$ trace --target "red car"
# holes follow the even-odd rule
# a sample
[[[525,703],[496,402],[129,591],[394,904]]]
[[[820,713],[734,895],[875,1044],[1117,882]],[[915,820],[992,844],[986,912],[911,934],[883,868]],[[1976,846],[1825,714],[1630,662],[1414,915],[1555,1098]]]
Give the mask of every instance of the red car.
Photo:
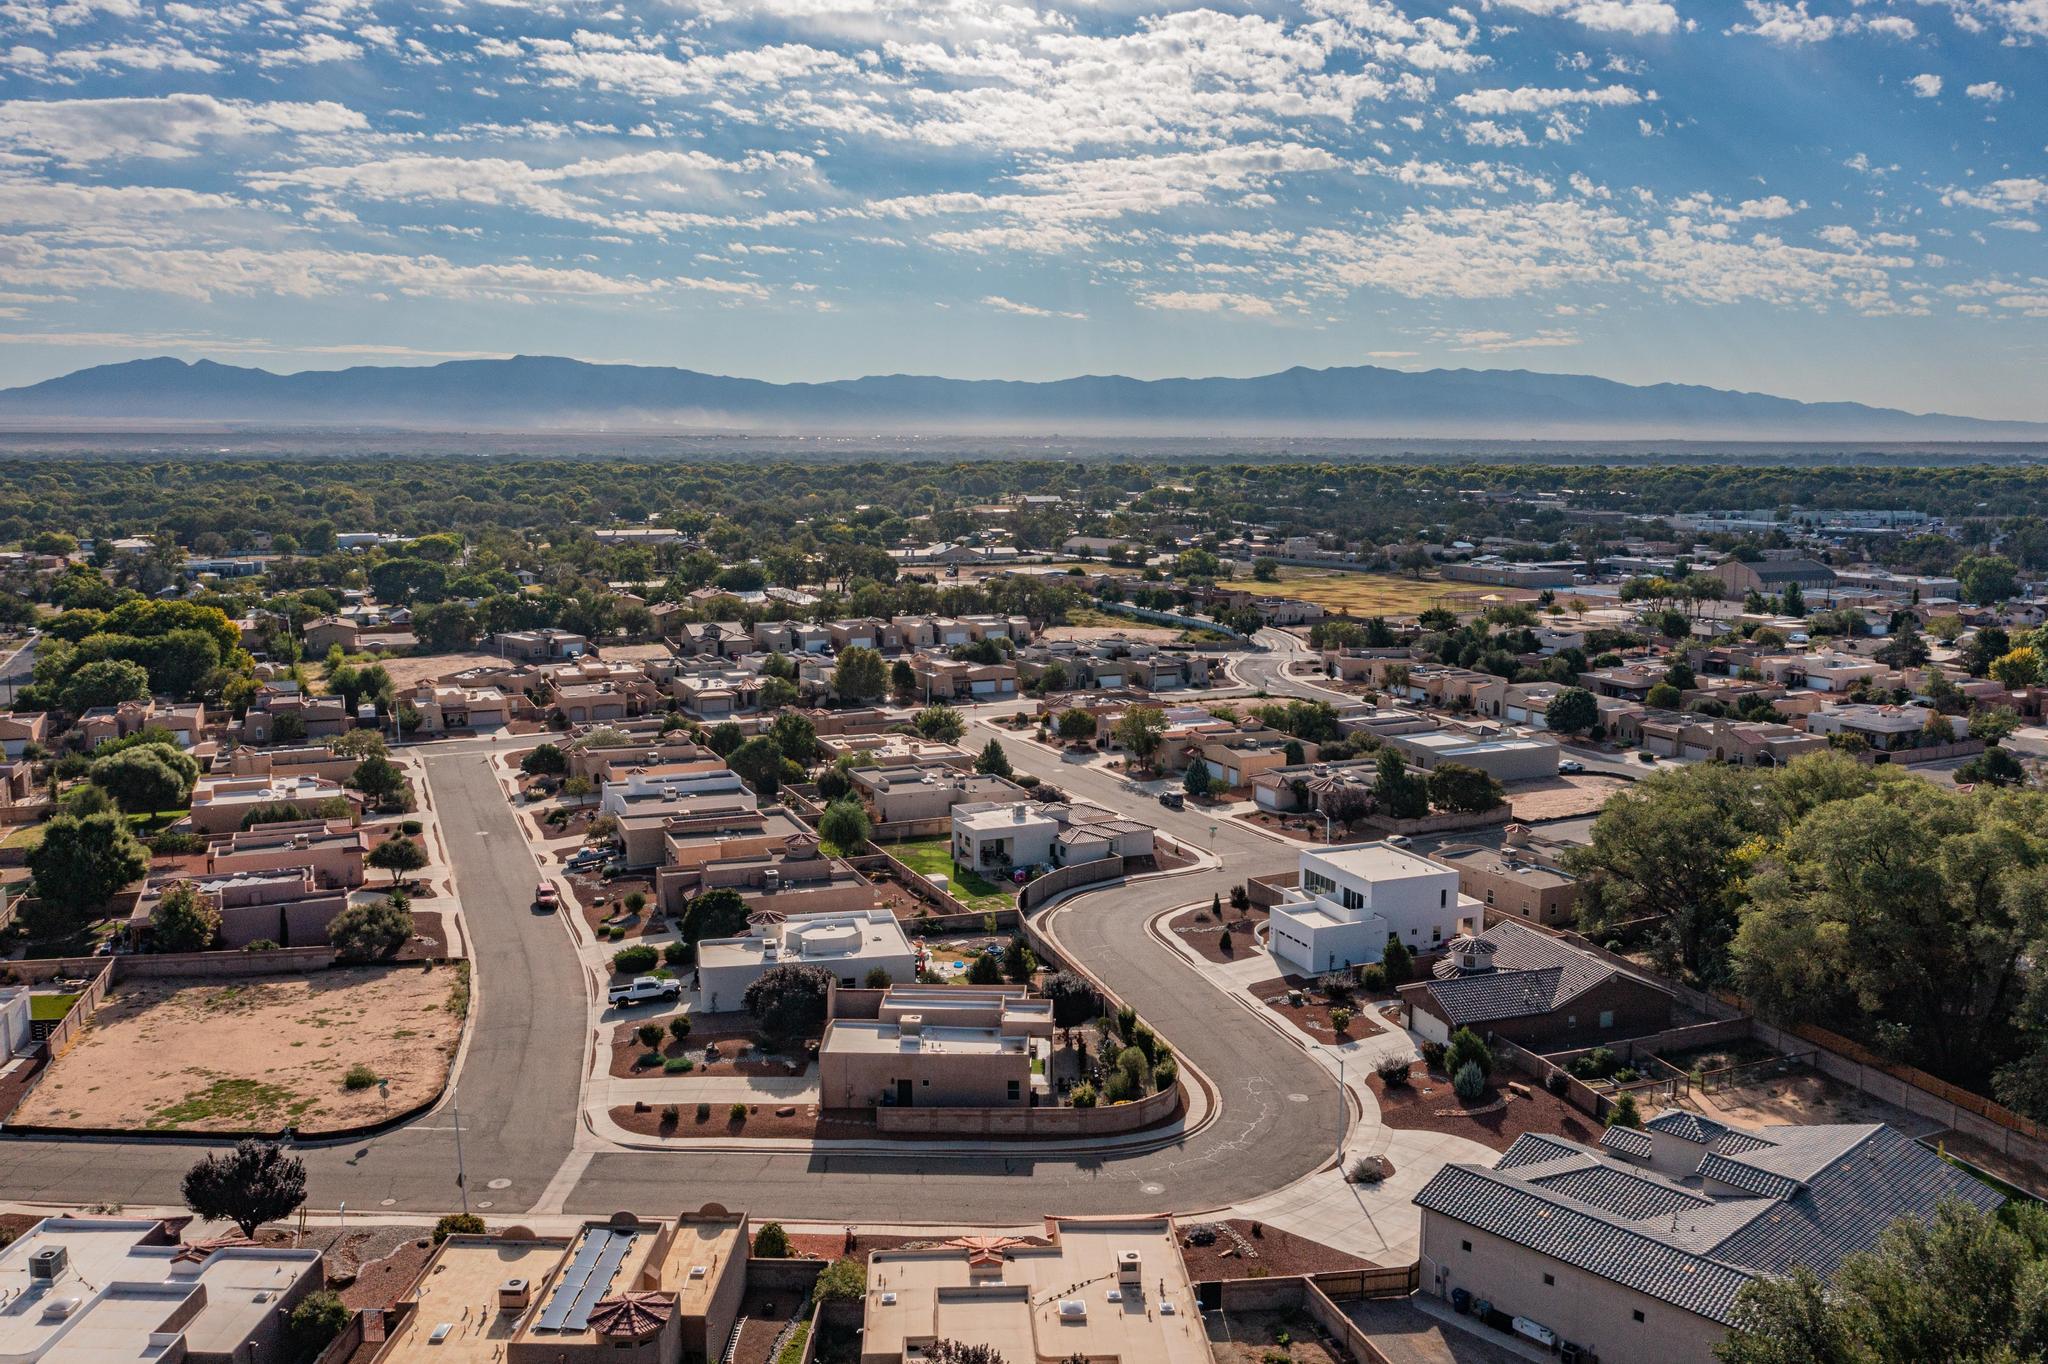
[[[558,910],[560,902],[557,888],[551,883],[541,882],[535,891],[534,904],[536,909],[552,912]]]

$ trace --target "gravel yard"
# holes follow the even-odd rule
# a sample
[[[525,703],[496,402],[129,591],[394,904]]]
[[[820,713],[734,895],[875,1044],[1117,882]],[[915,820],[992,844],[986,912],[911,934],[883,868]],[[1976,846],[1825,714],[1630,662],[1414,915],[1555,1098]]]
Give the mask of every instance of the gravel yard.
[[[402,967],[339,967],[314,974],[243,978],[187,978],[129,981],[111,991],[77,1044],[56,1061],[13,1118],[19,1124],[77,1128],[206,1131],[271,1131],[294,1125],[306,1136],[375,1121],[431,1099],[444,1084],[462,1028],[455,1000],[468,998],[455,970]],[[371,1078],[356,1089],[347,1088],[348,1075],[359,1068]],[[375,1080],[389,1080],[388,1099]]]

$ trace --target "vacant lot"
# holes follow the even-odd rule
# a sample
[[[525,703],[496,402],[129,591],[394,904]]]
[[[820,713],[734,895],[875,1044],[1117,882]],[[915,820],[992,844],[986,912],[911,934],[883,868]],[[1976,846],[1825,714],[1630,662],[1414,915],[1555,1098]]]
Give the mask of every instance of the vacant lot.
[[[1562,774],[1553,778],[1513,784],[1508,793],[1513,817],[1523,821],[1539,821],[1597,814],[1611,796],[1630,785],[1625,779],[1599,774]]]
[[[1447,593],[1498,592],[1507,600],[1533,599],[1533,594],[1518,593],[1510,589],[1491,589],[1468,583],[1446,583],[1433,577],[1420,579],[1398,574],[1354,572],[1282,566],[1276,583],[1260,583],[1248,579],[1239,584],[1257,591],[1314,602],[1333,612],[1344,612],[1356,616],[1413,616],[1437,604]]]
[[[16,1122],[33,1125],[203,1131],[274,1130],[291,1124],[307,1135],[370,1122],[427,1101],[442,1088],[458,1041],[465,991],[455,970],[405,967],[336,968],[307,976],[139,981],[123,984],[108,995],[80,1041],[56,1062],[16,1115]],[[347,1088],[347,1077],[358,1068],[359,1089]],[[389,1080],[388,1100],[374,1081]]]

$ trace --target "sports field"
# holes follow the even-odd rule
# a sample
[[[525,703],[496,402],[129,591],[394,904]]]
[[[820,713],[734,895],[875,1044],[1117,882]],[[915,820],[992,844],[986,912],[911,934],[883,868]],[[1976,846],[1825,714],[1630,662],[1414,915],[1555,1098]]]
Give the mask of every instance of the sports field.
[[[1419,579],[1403,574],[1358,572],[1283,566],[1275,583],[1258,583],[1245,579],[1243,585],[1258,591],[1315,602],[1327,610],[1359,616],[1413,616],[1447,598],[1456,598],[1454,605],[1472,611],[1482,597],[1494,595],[1505,601],[1534,601],[1536,593],[1465,582],[1446,582],[1432,576]]]

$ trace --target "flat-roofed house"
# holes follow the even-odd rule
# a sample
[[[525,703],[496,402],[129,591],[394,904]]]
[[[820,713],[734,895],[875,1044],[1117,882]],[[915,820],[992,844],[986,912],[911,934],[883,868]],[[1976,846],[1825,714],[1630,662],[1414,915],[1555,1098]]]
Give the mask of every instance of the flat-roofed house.
[[[817,966],[827,971],[839,985],[850,988],[861,985],[872,971],[881,970],[893,981],[909,981],[916,977],[917,955],[891,910],[873,908],[861,911],[800,914],[758,925],[748,936],[703,940],[698,945],[698,992],[706,1012],[740,1009],[747,987],[767,971],[779,965]]]
[[[194,787],[189,818],[193,829],[202,834],[221,834],[241,829],[244,819],[258,810],[290,807],[307,819],[318,815],[321,807],[331,801],[360,806],[361,796],[334,781],[312,776],[202,777]]]
[[[367,837],[347,820],[310,819],[258,825],[214,840],[207,850],[205,873],[208,877],[310,868],[319,887],[349,889],[363,884]]]
[[[1380,841],[1299,852],[1297,886],[1284,888],[1269,915],[1269,946],[1275,958],[1295,972],[1309,975],[1381,961],[1389,935],[1397,935],[1412,951],[1427,951],[1456,934],[1461,917],[1478,917],[1479,905],[1460,894],[1455,869]]]
[[[820,1102],[828,1107],[1027,1107],[1033,1100],[1033,1060],[1043,1058],[1053,1029],[1050,1002],[1003,991],[892,986],[882,999],[876,1019],[838,1018],[829,1023],[819,1048]]]

